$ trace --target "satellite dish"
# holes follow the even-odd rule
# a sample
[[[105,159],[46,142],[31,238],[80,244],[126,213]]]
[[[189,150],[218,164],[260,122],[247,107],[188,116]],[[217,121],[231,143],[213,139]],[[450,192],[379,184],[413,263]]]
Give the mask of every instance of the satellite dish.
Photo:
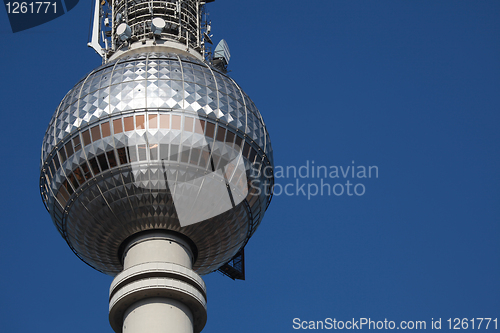
[[[116,33],[119,37],[121,41],[125,41],[131,38],[131,34],[132,35],[130,26],[129,26],[125,23],[121,23],[117,28]]]
[[[164,19],[160,18],[153,18],[152,22],[151,23],[151,31],[156,35],[161,35],[162,32],[166,25],[166,23]]]
[[[230,51],[226,41],[223,38],[216,47],[214,53],[214,60],[223,61],[225,66],[227,66],[230,60]]]
[[[206,41],[207,42],[212,45],[213,45],[213,43],[210,37],[207,33],[205,33],[203,34]]]

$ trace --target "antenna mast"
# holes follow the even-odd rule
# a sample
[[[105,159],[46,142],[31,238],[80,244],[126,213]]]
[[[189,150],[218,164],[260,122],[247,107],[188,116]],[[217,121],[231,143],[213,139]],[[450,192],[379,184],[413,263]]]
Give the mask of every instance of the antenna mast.
[[[205,42],[211,43],[210,37],[210,26],[202,17],[206,12],[204,7],[206,3],[213,2],[213,0],[95,0],[91,40],[88,44],[102,57],[104,63],[122,56],[127,53],[141,49],[142,52],[167,52],[171,51],[192,56],[201,60],[205,59]]]

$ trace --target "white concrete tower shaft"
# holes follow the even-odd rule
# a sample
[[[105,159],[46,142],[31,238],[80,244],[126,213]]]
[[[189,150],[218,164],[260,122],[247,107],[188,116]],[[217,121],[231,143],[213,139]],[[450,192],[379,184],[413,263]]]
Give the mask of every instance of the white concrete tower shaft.
[[[124,270],[114,278],[110,288],[109,320],[114,331],[118,333],[194,333],[201,332],[207,320],[206,303],[206,289],[202,278],[191,269],[194,259],[192,246],[180,235],[165,231],[153,231],[139,234],[126,243],[123,256]]]

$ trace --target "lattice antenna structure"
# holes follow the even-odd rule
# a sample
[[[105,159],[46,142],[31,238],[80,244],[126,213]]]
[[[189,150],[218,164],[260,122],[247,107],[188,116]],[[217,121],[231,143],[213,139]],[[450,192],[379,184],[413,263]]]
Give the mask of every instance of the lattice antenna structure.
[[[167,47],[203,59],[205,55],[204,44],[206,40],[204,36],[208,36],[207,30],[210,26],[205,24],[203,18],[206,13],[205,4],[213,1],[185,0],[96,0],[94,8],[91,39],[88,45],[103,57],[103,61],[113,60],[128,51],[140,48],[151,51],[155,50],[157,46]]]

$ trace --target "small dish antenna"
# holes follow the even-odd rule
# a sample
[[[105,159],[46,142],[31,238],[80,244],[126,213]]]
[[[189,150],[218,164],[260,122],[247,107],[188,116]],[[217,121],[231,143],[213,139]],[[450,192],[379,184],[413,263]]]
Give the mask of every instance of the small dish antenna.
[[[131,30],[130,26],[125,23],[121,23],[117,28],[116,33],[119,37],[121,41],[125,41],[131,38],[132,33]]]
[[[161,35],[162,32],[166,25],[166,23],[164,19],[160,18],[153,18],[152,22],[151,23],[151,30],[153,33],[153,34],[158,36]]]
[[[212,45],[213,45],[213,43],[210,37],[207,33],[202,34],[204,35],[204,38],[206,42]]]

